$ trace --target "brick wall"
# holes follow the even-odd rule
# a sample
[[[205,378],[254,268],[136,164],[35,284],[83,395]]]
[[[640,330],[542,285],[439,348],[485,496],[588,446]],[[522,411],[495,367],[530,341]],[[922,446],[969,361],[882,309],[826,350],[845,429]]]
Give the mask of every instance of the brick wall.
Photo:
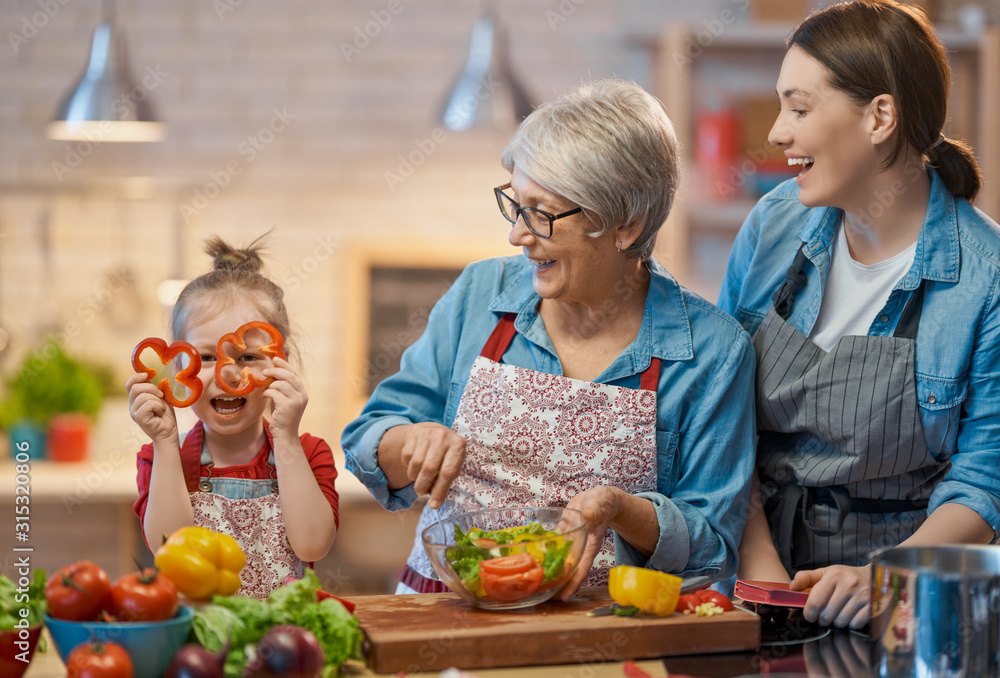
[[[154,144],[88,144],[46,140],[43,126],[81,70],[102,5],[95,0],[7,0],[0,5],[0,277],[0,326],[9,332],[12,344],[0,354],[0,372],[7,372],[46,334],[61,338],[72,353],[86,354],[114,366],[124,381],[131,347],[144,336],[166,334],[165,311],[154,295],[163,278],[196,276],[208,266],[201,242],[212,233],[243,244],[272,229],[269,272],[286,290],[312,400],[304,426],[334,442],[356,403],[345,397],[340,367],[358,329],[352,315],[365,291],[351,281],[352,258],[362,250],[391,258],[402,252],[430,261],[443,251],[476,257],[511,251],[489,189],[506,178],[497,160],[511,129],[463,134],[444,132],[436,116],[451,82],[464,62],[470,27],[481,11],[481,3],[456,0],[368,0],[361,2],[230,0],[120,0],[116,9],[134,73],[170,130],[166,141]],[[728,10],[742,22],[747,16],[746,0],[513,0],[495,3],[498,16],[509,27],[511,60],[526,89],[539,101],[592,77],[619,75],[650,85],[650,45],[666,20],[709,21]]]
[[[453,0],[422,2],[378,0],[352,3],[179,0],[168,4],[135,0],[118,1],[117,18],[126,42],[133,75],[170,129],[166,141],[154,144],[96,144],[46,140],[43,128],[64,94],[82,71],[93,28],[101,18],[100,3],[81,0],[32,0],[0,4],[0,92],[0,325],[8,330],[12,344],[0,354],[0,370],[9,371],[43,336],[59,336],[70,350],[112,364],[125,380],[131,347],[144,336],[166,333],[165,311],[154,295],[161,279],[198,275],[209,264],[201,249],[204,238],[214,233],[242,244],[273,228],[268,271],[286,290],[312,400],[304,426],[334,441],[340,434],[328,422],[345,420],[337,371],[346,336],[358,331],[344,311],[356,294],[345,272],[357,247],[395,252],[418,246],[432,259],[438,247],[466,249],[471,258],[509,251],[489,188],[506,178],[497,160],[511,129],[461,134],[445,132],[436,117],[453,78],[463,65],[471,25],[480,13],[480,4]],[[713,3],[518,2],[498,3],[498,15],[510,28],[510,55],[526,89],[539,101],[590,77],[616,74],[646,81],[650,58],[639,37],[655,35],[658,25],[670,17],[698,18]]]

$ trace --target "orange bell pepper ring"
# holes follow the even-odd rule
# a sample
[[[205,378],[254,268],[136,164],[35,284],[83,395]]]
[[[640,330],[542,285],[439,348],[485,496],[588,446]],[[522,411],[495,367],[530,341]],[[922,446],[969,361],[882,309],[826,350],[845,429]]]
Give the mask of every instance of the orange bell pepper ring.
[[[155,337],[150,337],[139,342],[133,351],[131,360],[133,368],[137,373],[145,373],[150,380],[155,376],[158,370],[146,366],[141,359],[141,353],[147,348],[152,349],[164,366],[182,354],[189,355],[190,363],[175,375],[176,382],[189,390],[190,395],[185,400],[178,400],[171,389],[169,378],[162,378],[157,386],[168,403],[175,407],[187,407],[197,401],[203,393],[204,385],[198,375],[201,369],[201,355],[194,346],[187,342],[177,341],[168,346],[165,340]]]
[[[273,382],[273,378],[261,379],[254,374],[250,367],[244,367],[241,373],[241,382],[235,387],[230,386],[223,378],[222,371],[226,366],[235,364],[236,359],[225,352],[224,348],[225,344],[232,344],[241,352],[246,350],[245,336],[250,330],[258,329],[267,333],[272,341],[256,349],[259,353],[270,358],[280,357],[285,360],[285,354],[283,348],[283,338],[279,331],[271,325],[262,321],[252,321],[243,325],[234,332],[223,335],[218,342],[217,351],[217,361],[215,371],[216,382],[221,389],[227,393],[237,396],[245,396],[257,388],[266,387]]]

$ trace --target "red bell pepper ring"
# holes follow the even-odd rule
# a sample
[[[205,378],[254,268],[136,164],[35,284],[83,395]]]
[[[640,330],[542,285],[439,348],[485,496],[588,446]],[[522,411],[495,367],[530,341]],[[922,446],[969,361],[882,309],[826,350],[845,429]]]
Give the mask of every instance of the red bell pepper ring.
[[[259,379],[249,367],[244,367],[241,373],[241,380],[237,387],[232,387],[223,379],[222,371],[226,366],[235,364],[236,360],[224,351],[225,344],[232,344],[241,352],[247,349],[244,337],[249,330],[260,329],[270,335],[271,341],[256,349],[260,353],[271,358],[279,357],[285,360],[285,354],[283,348],[283,338],[279,331],[271,325],[262,321],[252,321],[243,325],[234,332],[223,335],[218,342],[217,351],[217,361],[215,371],[216,382],[221,389],[227,393],[237,396],[245,396],[257,388],[268,386],[273,382],[273,378]]]
[[[190,363],[175,375],[175,381],[189,390],[190,394],[185,400],[178,400],[171,389],[169,378],[162,378],[157,385],[167,403],[175,407],[187,407],[197,401],[203,393],[204,385],[199,376],[202,362],[200,354],[194,346],[187,342],[177,341],[168,346],[165,340],[155,337],[150,337],[139,342],[133,351],[131,360],[134,370],[138,373],[145,373],[150,380],[155,376],[158,370],[146,366],[141,359],[141,353],[147,348],[152,349],[164,366],[182,354],[189,355]]]

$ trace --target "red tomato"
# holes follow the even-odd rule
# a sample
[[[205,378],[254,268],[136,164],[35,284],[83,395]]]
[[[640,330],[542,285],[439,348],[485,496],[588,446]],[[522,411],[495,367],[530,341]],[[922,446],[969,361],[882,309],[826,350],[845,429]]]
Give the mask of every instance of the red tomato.
[[[697,607],[701,602],[695,594],[683,594],[679,596],[677,606],[675,610],[678,613],[690,612],[691,614],[695,614]]]
[[[480,576],[484,591],[486,595],[496,600],[504,602],[514,602],[530,596],[538,590],[544,577],[543,567],[536,565],[528,570],[512,574],[500,575],[486,571],[482,566],[486,561],[481,561]],[[534,562],[529,555],[528,558]]]
[[[473,540],[473,544],[479,547],[491,548],[497,545],[496,540],[487,538],[479,538]]]
[[[111,588],[111,598],[110,611],[118,619],[124,621],[154,621],[172,618],[176,614],[178,607],[178,596],[176,587],[170,579],[161,575],[154,567],[145,569],[125,575],[117,580]]]
[[[520,553],[481,561],[480,566],[481,573],[488,573],[500,576],[522,573],[539,566],[531,555],[527,553]]]
[[[722,593],[708,589],[696,591],[694,595],[696,595],[701,603],[710,602],[714,603],[725,611],[733,611],[735,608],[731,600]]]
[[[67,659],[68,678],[133,678],[134,672],[133,664],[129,655],[123,647],[115,643],[96,641],[91,641],[82,644],[73,649]]]
[[[45,599],[48,612],[53,618],[77,621],[89,621],[97,619],[108,601],[111,587],[110,581],[104,570],[94,563],[87,561],[81,561],[63,567],[48,580],[45,587]]]

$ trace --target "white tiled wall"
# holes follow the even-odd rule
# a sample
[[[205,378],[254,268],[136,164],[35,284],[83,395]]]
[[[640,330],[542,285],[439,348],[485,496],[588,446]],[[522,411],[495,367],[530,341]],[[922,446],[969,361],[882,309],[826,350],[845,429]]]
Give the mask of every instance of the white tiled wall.
[[[526,89],[540,101],[592,77],[619,75],[649,85],[652,43],[666,20],[709,21],[725,10],[746,21],[749,0],[513,0],[491,3],[456,0],[367,0],[359,2],[232,0],[121,0],[114,4],[135,77],[150,86],[148,95],[170,130],[166,141],[154,144],[89,144],[46,140],[42,131],[61,98],[81,71],[102,4],[96,0],[5,0],[0,3],[0,325],[11,331],[12,345],[0,354],[0,373],[7,373],[46,334],[63,337],[68,350],[114,365],[125,380],[131,348],[141,337],[165,334],[164,310],[155,299],[155,288],[163,278],[195,275],[207,269],[201,242],[213,233],[242,244],[273,228],[268,271],[285,289],[301,341],[302,365],[312,396],[305,427],[336,441],[329,414],[341,408],[337,371],[346,335],[357,330],[344,312],[356,290],[346,289],[341,272],[355,243],[391,248],[418,241],[427,248],[465,246],[484,255],[510,250],[489,189],[506,178],[497,160],[511,129],[442,136],[436,117],[449,86],[464,62],[470,27],[487,3],[509,30],[511,60]],[[153,178],[142,185],[124,181],[136,176]],[[251,151],[254,137],[270,142]],[[122,270],[134,283],[120,285]],[[199,203],[198,191],[215,196]],[[420,161],[407,169],[405,158]]]

